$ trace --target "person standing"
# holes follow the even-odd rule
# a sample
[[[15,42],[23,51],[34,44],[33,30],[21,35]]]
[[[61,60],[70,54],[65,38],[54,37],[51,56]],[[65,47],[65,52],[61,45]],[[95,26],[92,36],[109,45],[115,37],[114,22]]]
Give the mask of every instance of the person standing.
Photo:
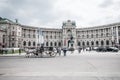
[[[44,48],[43,44],[40,48],[40,51],[39,51],[41,55],[42,58],[43,56]],[[37,54],[38,56],[38,53]]]
[[[19,47],[19,55],[21,55],[21,49]]]
[[[78,50],[79,53],[81,53],[82,48],[79,47]]]
[[[57,52],[59,55],[60,57],[61,55],[61,48],[57,48]]]
[[[65,48],[63,48],[64,57],[65,56],[66,56],[67,49]]]

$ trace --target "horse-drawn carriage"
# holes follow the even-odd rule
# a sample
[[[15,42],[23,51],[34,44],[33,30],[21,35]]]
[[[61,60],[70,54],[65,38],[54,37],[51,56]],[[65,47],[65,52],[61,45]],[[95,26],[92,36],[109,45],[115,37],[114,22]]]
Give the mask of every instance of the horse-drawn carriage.
[[[33,57],[31,56],[38,57],[45,57],[43,56],[51,57],[55,57],[57,53],[55,49],[52,47],[39,47],[41,48],[33,49],[27,49],[25,50],[26,54],[25,56],[28,57]]]

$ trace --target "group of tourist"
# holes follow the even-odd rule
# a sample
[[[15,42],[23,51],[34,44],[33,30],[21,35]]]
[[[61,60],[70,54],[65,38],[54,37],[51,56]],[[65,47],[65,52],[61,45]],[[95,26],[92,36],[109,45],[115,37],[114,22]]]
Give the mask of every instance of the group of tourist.
[[[62,50],[64,54],[62,55],[66,56],[67,49],[65,48],[62,49],[59,47],[56,48],[54,47],[55,48],[51,47],[50,46],[49,51],[54,51],[55,52],[60,56],[61,56],[61,52]],[[53,49],[52,50],[52,48],[53,48]]]

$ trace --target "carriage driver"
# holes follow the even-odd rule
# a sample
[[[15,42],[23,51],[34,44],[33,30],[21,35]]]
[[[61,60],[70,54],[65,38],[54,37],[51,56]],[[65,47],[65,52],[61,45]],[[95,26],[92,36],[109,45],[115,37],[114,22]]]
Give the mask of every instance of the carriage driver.
[[[43,44],[40,48],[40,53],[43,53],[44,51],[44,49]]]

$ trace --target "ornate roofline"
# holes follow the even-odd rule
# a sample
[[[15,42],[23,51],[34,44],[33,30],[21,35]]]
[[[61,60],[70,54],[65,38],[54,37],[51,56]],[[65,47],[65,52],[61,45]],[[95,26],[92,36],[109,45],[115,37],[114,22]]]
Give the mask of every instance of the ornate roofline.
[[[94,29],[92,28],[96,29],[106,27],[107,28],[113,26],[120,26],[120,22],[115,23],[109,24],[97,26],[88,27],[82,28],[77,28],[78,30],[80,29],[84,30],[82,29]]]
[[[29,28],[33,28],[47,30],[62,30],[62,25],[61,28],[45,28],[32,26],[24,25],[14,22],[13,21],[6,18],[4,18],[0,17],[0,23],[7,24],[5,23],[9,24],[18,25],[22,27]],[[87,27],[79,28],[75,28],[78,30],[83,29],[81,30],[85,29],[83,30],[88,29],[94,29],[92,28],[96,29],[106,27],[116,26],[120,26],[120,22],[115,23],[109,24],[97,26]],[[75,22],[74,20],[73,22]]]

